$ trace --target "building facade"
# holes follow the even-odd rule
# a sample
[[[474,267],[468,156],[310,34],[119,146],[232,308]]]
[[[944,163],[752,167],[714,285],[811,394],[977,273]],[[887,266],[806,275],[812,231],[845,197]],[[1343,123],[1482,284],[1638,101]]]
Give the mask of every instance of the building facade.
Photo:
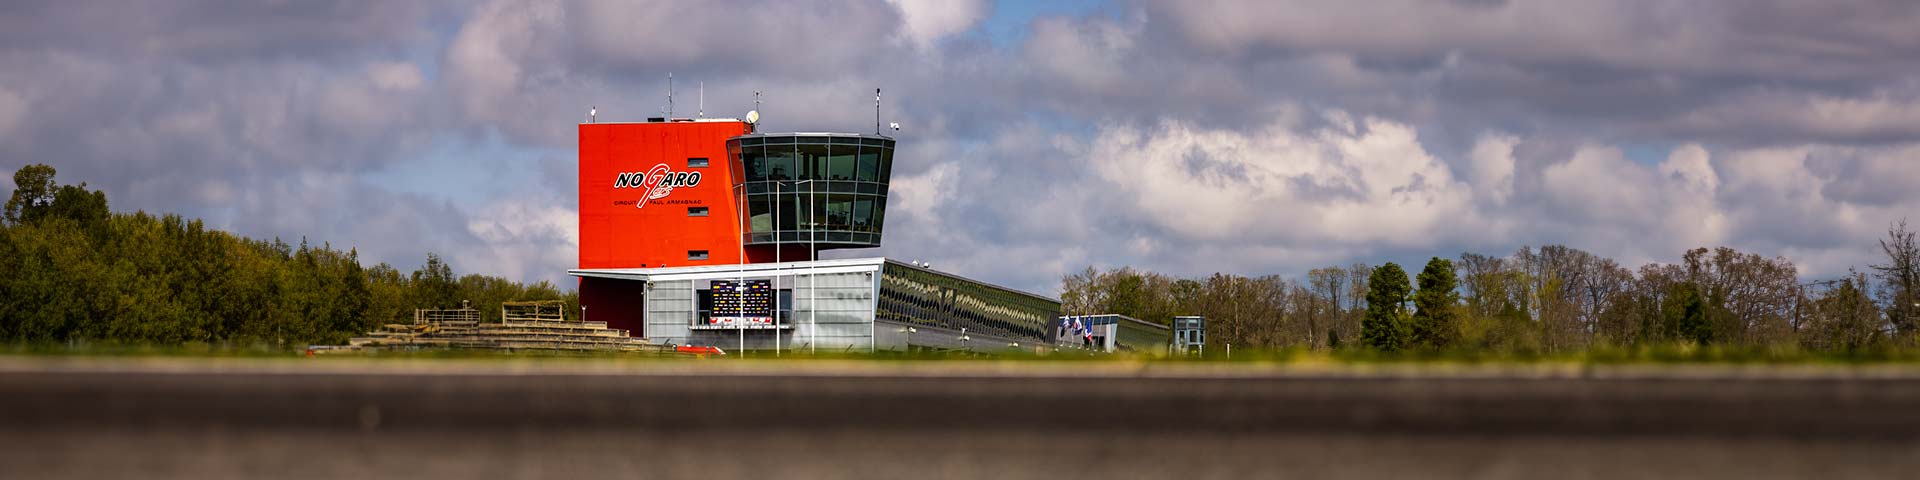
[[[613,269],[576,269],[569,273],[598,282],[615,282],[639,286],[644,299],[645,337],[660,343],[760,350],[771,349],[810,351],[899,351],[911,349],[967,350],[984,352],[1048,348],[1051,340],[1041,335],[1058,309],[1057,302],[1045,297],[994,286],[884,258],[850,259],[692,267]]]
[[[860,351],[943,349],[989,351],[1043,349],[1051,346],[1050,328],[1059,310],[1058,300],[882,258],[820,260],[819,251],[881,246],[895,139],[879,135],[833,133],[757,133],[751,124],[734,120],[659,119],[651,122],[580,124],[580,263],[568,273],[580,278],[582,315],[660,343],[756,349]]]

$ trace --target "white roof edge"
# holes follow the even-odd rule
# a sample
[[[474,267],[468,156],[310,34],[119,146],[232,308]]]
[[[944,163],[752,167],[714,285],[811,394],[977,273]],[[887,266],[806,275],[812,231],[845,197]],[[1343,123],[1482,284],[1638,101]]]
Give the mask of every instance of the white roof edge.
[[[817,268],[856,266],[878,266],[885,263],[885,258],[881,257],[771,263],[711,265],[676,267],[584,269],[571,269],[567,271],[571,276],[619,277],[714,273],[724,273],[745,271],[756,272],[812,267]]]
[[[677,117],[668,121],[650,122],[652,121],[609,121],[581,122],[577,125],[614,124],[655,124],[678,123],[726,122],[735,122],[744,123],[744,121],[736,118],[706,118],[686,119]]]
[[[854,271],[874,271],[889,263],[908,268],[921,270],[987,286],[1056,303],[1061,301],[1055,298],[997,284],[973,279],[953,273],[931,269],[883,257],[768,263],[709,265],[678,267],[579,269],[571,269],[566,272],[571,276],[639,280],[664,279],[720,278],[730,274],[761,274],[766,272],[789,271],[804,269],[830,269],[819,273],[834,273]]]

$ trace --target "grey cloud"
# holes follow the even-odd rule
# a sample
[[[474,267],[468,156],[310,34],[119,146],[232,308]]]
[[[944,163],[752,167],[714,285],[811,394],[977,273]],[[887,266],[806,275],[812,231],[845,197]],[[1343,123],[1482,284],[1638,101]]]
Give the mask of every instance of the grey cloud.
[[[1188,43],[1236,56],[1327,50],[1348,52],[1385,59],[1432,58],[1456,51],[1534,65],[1585,64],[1680,75],[1736,75],[1817,81],[1853,77],[1876,77],[1903,71],[1886,60],[1909,63],[1920,59],[1910,46],[1920,41],[1920,33],[1908,28],[1920,14],[1920,8],[1909,3],[1865,0],[1815,3],[1788,1],[1732,2],[1659,1],[1595,2],[1546,0],[1511,2],[1493,6],[1411,0],[1362,3],[1330,1],[1269,2],[1245,0],[1214,0],[1195,2],[1148,2],[1147,9],[1165,21]]]
[[[1042,22],[1026,49],[1038,77],[1051,82],[1042,101],[1089,109],[1089,115],[1169,115],[1217,126],[1264,123],[1256,116],[1297,99],[1316,99],[1321,105],[1407,120],[1463,146],[1482,124],[1525,133],[1575,133],[1612,139],[1658,137],[1666,141],[1701,139],[1755,145],[1875,138],[1884,141],[1920,141],[1920,131],[1883,126],[1893,122],[1839,122],[1787,109],[1764,132],[1714,118],[1742,116],[1714,112],[1745,105],[1744,92],[1769,87],[1800,103],[1829,99],[1872,99],[1878,90],[1911,91],[1909,73],[1920,68],[1920,33],[1908,27],[1920,20],[1920,8],[1901,2],[1577,2],[1268,2],[1219,0],[1198,2],[1142,2],[1132,13]],[[1678,126],[1689,129],[1682,135],[1665,135]]]
[[[1884,207],[1896,206],[1920,190],[1920,168],[1916,168],[1915,162],[1920,162],[1920,146],[1909,145],[1902,147],[1876,148],[1865,149],[1837,148],[1820,149],[1808,154],[1805,164],[1811,172],[1827,182],[1819,192],[1823,197],[1848,203]]]
[[[279,2],[200,0],[157,2],[92,2],[25,0],[0,5],[0,49],[50,49],[152,59],[209,63],[327,59],[344,60],[351,54],[370,50],[398,55],[411,43],[427,40],[419,25],[436,14],[447,3],[439,0],[396,2],[365,2],[338,0]]]

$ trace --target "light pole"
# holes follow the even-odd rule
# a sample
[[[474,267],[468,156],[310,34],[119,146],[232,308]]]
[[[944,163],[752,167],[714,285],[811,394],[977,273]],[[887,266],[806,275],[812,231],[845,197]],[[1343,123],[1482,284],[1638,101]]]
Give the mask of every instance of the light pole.
[[[747,261],[744,251],[744,234],[738,248],[736,284],[734,286],[734,293],[736,300],[736,309],[733,323],[737,331],[739,350],[742,357],[746,356],[744,345],[745,316],[744,303],[744,268]],[[740,219],[741,223],[736,224],[738,229],[735,233],[743,234],[750,229],[750,218]],[[742,187],[741,191],[743,198],[747,191]]]
[[[779,236],[779,210],[777,201],[780,190],[784,188],[785,184],[776,180],[776,191],[770,198],[774,200],[769,202],[769,206],[772,211],[772,220],[771,227],[776,258],[776,266],[781,264],[781,249],[782,245]],[[779,282],[782,277],[780,270],[785,270],[782,266],[777,269],[772,284],[773,303],[772,308],[776,357],[780,357],[780,333],[781,317],[778,302]],[[749,217],[751,217],[751,198],[749,194],[747,203],[749,210]],[[751,230],[751,220],[748,225]]]
[[[817,266],[817,247],[816,243],[817,229],[817,220],[814,208],[817,198],[817,189],[811,178],[801,183],[809,183],[809,204],[808,208],[809,230],[809,282],[809,353],[813,354],[817,343],[817,274],[815,270]]]
[[[774,243],[776,251],[776,264],[781,264],[782,260],[781,255],[784,248],[784,241],[781,237],[780,229],[780,208],[773,208],[774,222],[773,221],[774,239]],[[775,316],[776,356],[778,356],[778,350],[780,323],[781,325],[779,313],[776,304]],[[807,179],[790,184],[794,187],[803,184],[809,184],[810,190],[813,179]],[[780,188],[778,189],[784,191],[789,184],[784,181],[777,181],[775,182]],[[813,340],[810,327],[809,349],[811,354],[813,351]],[[810,288],[810,293],[812,290],[812,271],[810,266],[809,276]],[[814,307],[811,304],[813,299],[810,297],[810,313]],[[797,189],[795,192],[795,204],[797,204]],[[772,204],[777,204],[777,202],[769,202]],[[775,198],[779,195],[777,191]]]

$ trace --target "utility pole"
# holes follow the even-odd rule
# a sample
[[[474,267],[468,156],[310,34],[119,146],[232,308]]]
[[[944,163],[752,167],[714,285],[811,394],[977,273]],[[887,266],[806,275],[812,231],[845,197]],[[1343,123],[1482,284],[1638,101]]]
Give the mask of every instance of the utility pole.
[[[814,346],[817,342],[817,271],[817,257],[816,232],[817,220],[815,216],[814,208],[817,197],[816,186],[812,183],[815,179],[810,178],[806,181],[809,185],[809,205],[808,209],[809,229],[809,308],[809,343],[810,353],[814,352]]]

